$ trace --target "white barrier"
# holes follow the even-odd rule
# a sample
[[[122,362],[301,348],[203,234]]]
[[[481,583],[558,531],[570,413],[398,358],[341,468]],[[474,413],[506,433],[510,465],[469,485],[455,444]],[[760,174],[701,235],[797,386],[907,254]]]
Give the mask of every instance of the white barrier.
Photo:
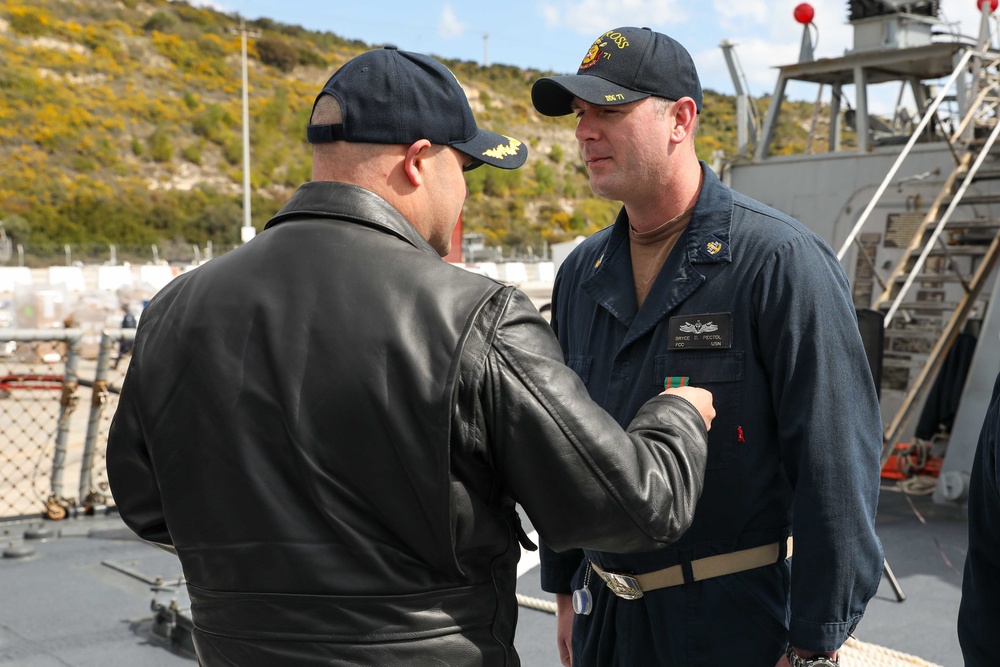
[[[541,282],[550,283],[554,281],[555,275],[555,267],[554,262],[540,262],[537,264],[538,276],[538,281]]]
[[[526,282],[528,278],[525,264],[521,262],[510,262],[503,265],[505,270],[505,282],[516,284]]]
[[[27,267],[0,267],[0,292],[13,292],[18,285],[32,285],[32,280],[31,269]]]
[[[87,290],[82,268],[73,266],[53,266],[48,268],[48,284],[54,286],[61,285],[65,285],[67,291],[74,292],[83,292]]]
[[[133,279],[131,267],[127,266],[98,266],[97,285],[97,290],[115,291],[123,287],[130,287],[133,283]]]
[[[476,266],[483,274],[495,280],[499,280],[499,272],[496,263],[490,262],[479,262]]]
[[[140,265],[140,283],[146,283],[158,291],[173,279],[175,275],[173,268],[167,265]]]

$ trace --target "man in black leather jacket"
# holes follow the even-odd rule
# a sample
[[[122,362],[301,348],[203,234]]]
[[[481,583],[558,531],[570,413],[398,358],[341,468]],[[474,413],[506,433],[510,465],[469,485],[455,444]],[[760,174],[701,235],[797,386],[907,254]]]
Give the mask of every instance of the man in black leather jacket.
[[[515,665],[515,568],[524,538],[514,506],[519,502],[545,541],[556,548],[645,551],[674,541],[688,526],[701,491],[706,458],[706,431],[714,414],[708,391],[682,387],[649,400],[626,432],[588,397],[586,388],[566,366],[552,332],[521,292],[443,262],[467,191],[461,171],[484,163],[511,169],[524,163],[526,148],[517,140],[478,130],[461,87],[449,71],[431,58],[389,48],[365,53],[338,69],[316,101],[308,134],[314,145],[313,176],[253,241],[172,281],[145,308],[108,442],[108,472],[116,504],[125,522],[143,539],[177,551],[187,580],[198,656],[202,665]]]

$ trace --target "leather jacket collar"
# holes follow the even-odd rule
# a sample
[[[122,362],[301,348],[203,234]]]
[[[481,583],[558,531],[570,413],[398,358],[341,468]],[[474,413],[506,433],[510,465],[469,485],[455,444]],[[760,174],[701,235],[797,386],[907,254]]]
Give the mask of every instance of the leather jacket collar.
[[[265,226],[265,230],[289,220],[325,218],[354,222],[390,233],[435,256],[440,256],[399,211],[377,194],[355,185],[345,183],[312,181],[305,183],[298,188],[292,197]]]

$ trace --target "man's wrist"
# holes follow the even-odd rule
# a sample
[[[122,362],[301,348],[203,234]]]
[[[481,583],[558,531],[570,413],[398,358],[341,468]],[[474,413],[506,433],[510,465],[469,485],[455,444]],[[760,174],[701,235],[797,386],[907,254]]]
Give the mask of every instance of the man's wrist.
[[[792,667],[830,667],[839,665],[838,655],[839,651],[827,652],[808,651],[791,646],[786,649],[786,656]]]

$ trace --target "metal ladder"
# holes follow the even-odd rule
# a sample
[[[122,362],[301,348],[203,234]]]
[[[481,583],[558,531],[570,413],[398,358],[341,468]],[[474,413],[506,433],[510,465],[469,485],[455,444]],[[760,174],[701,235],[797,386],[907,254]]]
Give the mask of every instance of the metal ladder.
[[[884,324],[887,334],[895,328],[923,334],[930,345],[929,350],[895,351],[893,356],[907,358],[920,370],[910,381],[902,403],[884,431],[882,462],[886,461],[944,362],[975,304],[1000,255],[1000,214],[989,211],[991,205],[1000,205],[1000,187],[988,188],[989,194],[969,194],[969,189],[1000,178],[1000,58],[973,64],[973,90],[976,96],[961,124],[949,138],[957,164],[919,226],[874,307],[885,314]],[[911,297],[915,286],[918,298]]]

